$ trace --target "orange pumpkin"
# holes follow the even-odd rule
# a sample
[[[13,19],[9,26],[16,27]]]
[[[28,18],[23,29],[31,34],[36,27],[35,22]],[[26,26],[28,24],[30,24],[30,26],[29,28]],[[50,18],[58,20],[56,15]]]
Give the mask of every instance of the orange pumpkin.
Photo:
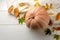
[[[47,28],[50,20],[50,18],[46,10],[40,6],[36,6],[38,7],[34,7],[30,9],[30,10],[26,12],[25,17],[25,22],[28,27],[32,29],[41,29],[39,28],[46,29]]]

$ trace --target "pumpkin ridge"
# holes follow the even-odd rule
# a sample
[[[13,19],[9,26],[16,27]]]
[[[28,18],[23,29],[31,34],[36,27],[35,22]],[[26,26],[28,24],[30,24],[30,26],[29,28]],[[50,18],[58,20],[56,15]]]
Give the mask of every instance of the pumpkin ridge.
[[[38,14],[39,18],[41,18],[42,20],[45,20],[47,22],[46,19],[44,17],[40,16]],[[41,17],[42,17],[42,18]]]
[[[32,19],[30,26],[31,29],[38,29],[38,25],[39,26],[35,19]],[[33,20],[34,20],[34,21],[33,22]]]
[[[38,22],[40,20],[40,23],[43,23],[41,24],[43,28],[45,24],[45,26],[47,26],[47,23],[44,20],[41,19],[38,19]],[[37,19],[36,19],[37,20]]]
[[[43,17],[38,15],[38,17],[42,19],[43,20],[44,20],[48,23],[50,22],[48,21],[47,20],[47,19]]]
[[[29,27],[32,20],[33,19],[28,19],[30,20],[26,20],[27,26]]]
[[[40,26],[38,26],[42,28],[41,22],[40,24],[39,21],[35,19]]]

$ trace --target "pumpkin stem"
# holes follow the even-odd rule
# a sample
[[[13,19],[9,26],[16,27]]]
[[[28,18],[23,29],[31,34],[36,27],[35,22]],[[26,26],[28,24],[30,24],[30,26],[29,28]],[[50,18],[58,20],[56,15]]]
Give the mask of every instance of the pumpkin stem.
[[[34,17],[31,18],[34,19]]]
[[[32,13],[30,18],[34,19],[35,18],[34,13],[33,15]]]

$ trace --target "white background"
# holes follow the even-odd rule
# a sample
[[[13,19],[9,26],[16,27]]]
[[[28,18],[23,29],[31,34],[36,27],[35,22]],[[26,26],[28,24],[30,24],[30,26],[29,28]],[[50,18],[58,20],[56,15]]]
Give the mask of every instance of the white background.
[[[42,31],[33,31],[28,29],[25,24],[21,25],[19,25],[17,19],[15,17],[11,16],[7,13],[7,7],[6,0],[1,0],[0,3],[0,40],[53,40],[53,37],[52,36],[48,36],[44,35],[44,32]]]

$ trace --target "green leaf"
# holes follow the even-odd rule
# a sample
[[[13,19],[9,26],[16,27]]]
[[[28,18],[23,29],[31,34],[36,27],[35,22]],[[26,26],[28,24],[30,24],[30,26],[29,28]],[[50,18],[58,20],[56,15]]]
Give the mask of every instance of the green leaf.
[[[59,40],[60,35],[54,34],[54,38],[57,40]]]
[[[46,35],[51,35],[51,33],[52,33],[50,29],[46,29],[45,32]]]
[[[19,16],[18,20],[19,24],[24,24],[22,23],[26,20],[22,17],[20,18]]]

